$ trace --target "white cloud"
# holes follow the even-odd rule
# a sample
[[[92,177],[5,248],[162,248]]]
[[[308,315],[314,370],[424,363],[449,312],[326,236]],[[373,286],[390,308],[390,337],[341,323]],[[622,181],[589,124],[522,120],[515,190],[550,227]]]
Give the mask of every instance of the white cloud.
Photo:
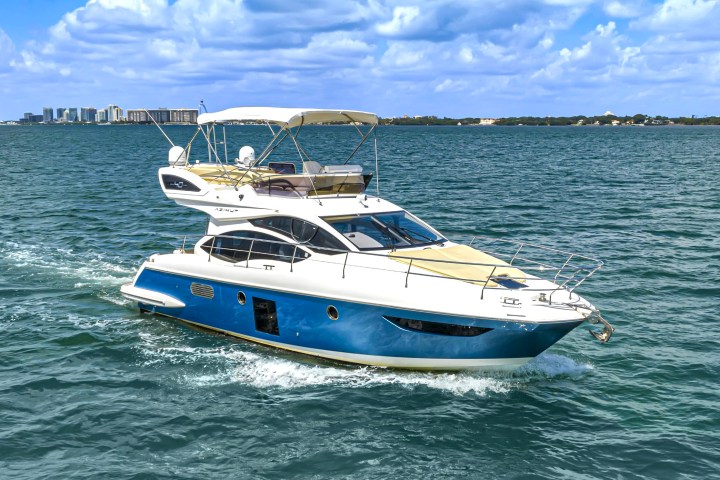
[[[429,46],[409,45],[404,42],[393,42],[385,52],[382,57],[380,62],[383,67],[394,69],[422,68],[428,64],[423,62],[427,59],[425,50]]]
[[[0,72],[8,69],[12,60],[15,55],[15,48],[13,43],[9,36],[0,28]]]
[[[17,47],[0,29],[0,75],[18,92],[40,89],[61,96],[73,93],[103,97],[102,103],[125,102],[127,107],[167,104],[187,105],[187,98],[217,96],[216,108],[234,105],[241,98],[256,104],[266,99],[274,104],[304,103],[312,99],[316,105],[338,104],[338,98],[366,102],[352,107],[371,109],[376,104],[383,114],[402,113],[394,110],[437,101],[437,114],[468,115],[502,98],[502,108],[532,109],[536,98],[547,99],[549,108],[580,109],[570,99],[586,101],[605,95],[637,99],[653,84],[650,94],[665,95],[660,82],[695,82],[698,91],[713,97],[720,67],[720,13],[715,0],[668,0],[654,7],[649,0],[510,0],[502,2],[441,0],[430,1],[380,0],[315,0],[299,6],[287,2],[258,0],[91,0],[84,6],[68,13],[48,30],[47,36]],[[2,68],[14,70],[13,75],[5,75]],[[600,8],[610,17],[597,16]]]
[[[720,30],[718,26],[720,19],[720,7],[717,0],[666,0],[663,4],[655,8],[652,14],[633,23],[635,27],[658,32],[677,32],[682,33],[694,29],[708,29],[717,36],[720,36]]]
[[[596,32],[602,37],[610,37],[615,31],[616,30],[616,26],[615,22],[611,21],[606,25],[601,25],[601,24],[596,27]]]
[[[456,80],[446,79],[435,87],[434,91],[438,93],[444,92],[455,91],[457,92],[466,90],[468,86],[468,82],[463,80]]]
[[[420,9],[414,6],[406,7],[395,7],[393,10],[393,18],[388,22],[377,25],[377,31],[383,35],[392,36],[397,36],[405,34],[409,31],[413,31],[417,26],[417,20],[419,19]]]
[[[554,43],[552,36],[552,35],[547,34],[549,35],[545,35],[539,42],[538,45],[542,48],[546,50],[552,47]]]
[[[51,61],[47,61],[40,58],[30,51],[22,51],[20,54],[20,59],[14,59],[10,61],[10,65],[21,71],[23,70],[34,73],[42,73],[52,71],[56,69],[56,64]]]
[[[326,33],[319,33],[312,36],[307,46],[308,50],[320,51],[342,55],[355,55],[360,54],[365,55],[374,49],[367,43],[355,35],[344,32],[328,32]]]
[[[647,8],[642,0],[631,1],[625,0],[621,1],[615,0],[607,1],[603,4],[603,9],[606,14],[612,17],[619,18],[634,18],[640,16]]]

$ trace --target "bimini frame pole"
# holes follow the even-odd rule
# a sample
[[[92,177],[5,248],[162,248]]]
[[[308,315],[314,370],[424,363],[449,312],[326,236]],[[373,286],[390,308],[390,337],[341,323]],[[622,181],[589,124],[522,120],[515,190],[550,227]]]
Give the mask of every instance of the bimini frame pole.
[[[379,168],[378,151],[377,140],[377,136],[375,133],[374,139],[374,143],[375,165],[375,174],[376,192],[376,196],[380,202],[379,181]]]
[[[371,134],[374,134],[374,144],[375,166],[375,173],[376,193],[379,200],[380,195],[379,188],[379,165],[378,152],[376,128],[379,123],[373,124],[366,134],[363,134],[362,130],[350,116],[345,115],[350,121],[362,137],[360,142],[342,165],[346,165],[354,156],[363,144],[364,144]]]
[[[369,131],[364,135],[361,130],[356,126],[356,128],[359,132],[362,138],[359,144],[355,148],[343,164],[346,165],[354,156],[359,149],[365,142],[370,135],[376,130],[377,124],[373,124]]]
[[[143,109],[146,113],[148,116],[161,132],[172,146],[176,146],[175,145],[172,141],[159,125],[154,118],[147,109]]]

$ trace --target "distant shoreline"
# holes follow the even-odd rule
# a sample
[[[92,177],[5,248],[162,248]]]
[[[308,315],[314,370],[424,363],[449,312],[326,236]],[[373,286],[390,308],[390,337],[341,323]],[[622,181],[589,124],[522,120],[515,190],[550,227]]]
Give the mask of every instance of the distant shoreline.
[[[621,116],[609,115],[595,116],[549,117],[526,117],[480,118],[440,118],[432,116],[381,119],[381,123],[387,125],[430,125],[515,126],[679,126],[720,125],[720,116],[702,117],[680,117],[648,116],[639,114],[632,116]]]

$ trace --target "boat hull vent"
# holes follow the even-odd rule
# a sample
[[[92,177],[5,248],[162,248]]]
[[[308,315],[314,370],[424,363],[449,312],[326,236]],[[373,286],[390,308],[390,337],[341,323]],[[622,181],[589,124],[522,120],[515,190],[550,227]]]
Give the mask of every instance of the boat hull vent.
[[[203,284],[196,283],[192,282],[190,288],[191,292],[193,295],[202,297],[210,299],[214,299],[214,290],[212,286]]]

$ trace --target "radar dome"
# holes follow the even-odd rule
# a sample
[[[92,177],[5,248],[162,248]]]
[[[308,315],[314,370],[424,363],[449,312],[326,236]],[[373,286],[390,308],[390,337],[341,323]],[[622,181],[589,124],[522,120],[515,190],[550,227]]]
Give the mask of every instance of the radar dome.
[[[187,164],[187,156],[186,152],[184,148],[180,146],[174,146],[170,148],[168,155],[168,162],[170,166],[183,166]]]
[[[237,163],[239,163],[247,166],[251,166],[255,161],[255,153],[254,149],[250,146],[243,146],[239,151]]]

